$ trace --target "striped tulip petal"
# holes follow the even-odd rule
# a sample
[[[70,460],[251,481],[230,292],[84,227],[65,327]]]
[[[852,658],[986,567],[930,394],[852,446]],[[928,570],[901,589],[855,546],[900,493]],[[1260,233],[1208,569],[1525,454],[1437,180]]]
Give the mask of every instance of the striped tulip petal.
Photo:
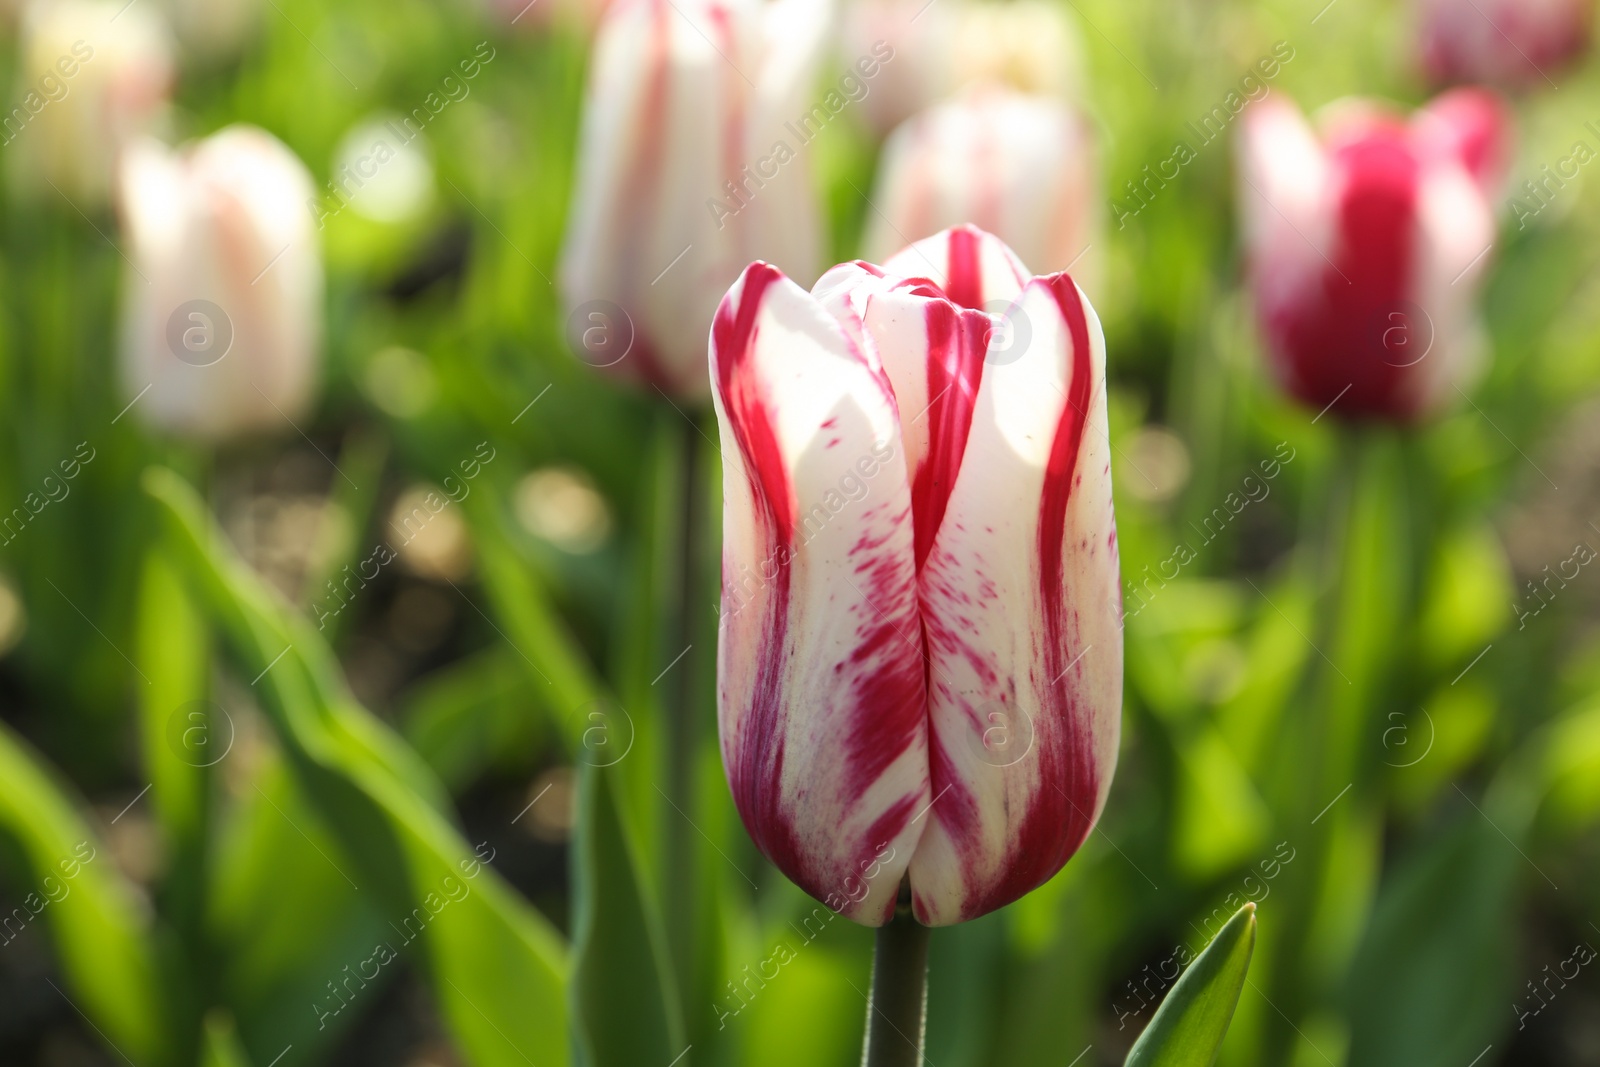
[[[912,277],[860,263],[834,268],[808,295],[767,264],[754,264],[723,301],[711,338],[712,388],[724,439],[725,535],[718,706],[725,764],[736,805],[761,851],[799,885],[854,920],[876,926],[892,915],[906,874],[917,919],[932,925],[963,921],[1008,903],[1054,875],[1083,841],[1104,803],[1115,760],[1121,697],[1121,623],[1103,383],[1104,346],[1093,310],[1067,275],[1031,279],[1003,243],[963,227],[922,243],[894,260],[927,268]]]
[[[888,275],[927,279],[950,300],[963,307],[993,311],[1003,310],[1019,293],[1031,274],[1016,254],[1001,240],[973,226],[963,224],[918,241],[885,261],[884,270]]]
[[[735,802],[756,844],[789,878],[851,919],[875,925],[888,919],[920,828],[910,821],[928,802],[924,684],[912,543],[911,504],[892,393],[884,379],[820,302],[766,264],[752,265],[721,305],[712,330],[713,391],[725,441],[724,590],[720,632],[719,683],[723,754]]]
[[[1015,314],[1032,331],[1029,345],[1014,360],[991,359],[985,367],[960,471],[921,577],[922,620],[928,648],[933,808],[910,871],[916,916],[930,926],[970,919],[1018,898],[1051,877],[1081,845],[1104,803],[1116,757],[1120,718],[1121,650],[1117,562],[1104,391],[1104,343],[1095,313],[1068,276],[1057,275],[1028,282]]]

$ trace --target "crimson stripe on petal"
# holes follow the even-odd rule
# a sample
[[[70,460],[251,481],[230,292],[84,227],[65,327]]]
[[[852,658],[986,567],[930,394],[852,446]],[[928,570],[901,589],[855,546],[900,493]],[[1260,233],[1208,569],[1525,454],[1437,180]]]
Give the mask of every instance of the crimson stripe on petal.
[[[765,264],[755,264],[725,300],[712,330],[713,392],[729,449],[725,457],[724,605],[719,640],[719,709],[725,763],[736,806],[757,845],[792,881],[857,921],[876,924],[885,920],[921,829],[909,819],[927,800],[926,722],[908,481],[893,400],[881,372],[834,316],[852,314],[847,301],[828,308]],[[895,859],[876,859],[886,846]]]

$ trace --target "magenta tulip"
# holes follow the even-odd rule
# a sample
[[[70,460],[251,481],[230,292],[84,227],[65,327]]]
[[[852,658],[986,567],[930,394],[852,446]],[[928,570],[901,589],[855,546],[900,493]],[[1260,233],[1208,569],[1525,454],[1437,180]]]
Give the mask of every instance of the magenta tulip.
[[[1104,342],[1095,312],[1067,274],[1033,277],[1001,241],[969,226],[920,241],[879,267],[859,262],[834,267],[809,293],[765,263],[752,264],[720,305],[711,336],[712,391],[724,439],[725,530],[718,710],[726,771],[737,809],[762,852],[802,888],[852,920],[876,927],[890,919],[907,876],[914,915],[925,926],[967,921],[1017,899],[1053,876],[1082,844],[1103,807],[1116,759],[1120,721],[1122,637],[1104,386]]]
[[[1408,120],[1367,102],[1345,102],[1328,109],[1319,139],[1294,105],[1276,95],[1253,105],[1245,115],[1241,145],[1241,202],[1253,295],[1270,362],[1288,391],[1315,409],[1330,407],[1340,417],[1414,421],[1437,409],[1470,381],[1484,349],[1476,311],[1477,291],[1491,257],[1495,228],[1490,198],[1502,178],[1509,125],[1498,99],[1481,90],[1459,90],[1443,96]]]

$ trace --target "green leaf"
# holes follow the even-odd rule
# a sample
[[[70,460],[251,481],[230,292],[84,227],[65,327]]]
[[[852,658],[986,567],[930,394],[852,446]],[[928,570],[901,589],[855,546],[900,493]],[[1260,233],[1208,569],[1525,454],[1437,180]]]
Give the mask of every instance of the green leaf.
[[[607,695],[605,688],[555,610],[536,573],[521,560],[506,531],[505,520],[486,486],[484,491],[472,494],[461,504],[467,513],[482,574],[482,586],[499,620],[505,625],[506,639],[528,669],[530,682],[539,692],[539,700],[558,709],[556,718],[571,752],[581,751],[586,723],[579,711],[586,705]]]
[[[250,1067],[250,1061],[239,1043],[232,1018],[225,1011],[215,1010],[208,1014],[204,1021],[200,1067]]]
[[[353,973],[420,951],[429,965],[435,996],[457,1042],[475,1067],[511,1067],[528,1062],[563,1067],[570,1055],[564,1012],[566,977],[565,949],[556,931],[492,870],[490,856],[472,849],[448,820],[448,795],[423,761],[386,726],[355,702],[343,683],[331,652],[305,619],[287,610],[233,553],[192,489],[172,472],[153,468],[145,474],[145,490],[162,505],[172,553],[227,636],[229,645],[260,696],[299,783],[357,868],[356,877],[340,872],[356,891],[371,895],[397,936],[351,964]]]
[[[100,842],[36,757],[7,727],[0,723],[0,829],[14,838],[28,861],[34,886],[18,910],[37,915],[50,931],[66,981],[59,993],[92,1022],[112,1045],[137,1063],[167,1063],[171,1056],[168,993],[146,915],[139,907],[134,889],[124,880],[104,842]],[[16,936],[8,926],[6,940]]]
[[[210,660],[206,625],[167,558],[160,552],[151,552],[145,561],[137,612],[136,650],[140,671],[150,683],[136,689],[140,705],[143,764],[152,781],[151,804],[170,842],[184,852],[203,833],[208,776],[205,769],[214,754],[205,750],[218,733],[203,704],[209,688]]]
[[[1255,939],[1255,905],[1249,902],[1235,914],[1175,984],[1125,1060],[1125,1067],[1208,1067],[1215,1062],[1246,979]]]
[[[326,1062],[332,1043],[343,1037],[358,1013],[348,1011],[326,1019],[318,1008],[329,996],[326,982],[342,976],[342,967],[366,957],[376,943],[392,935],[374,897],[354,890],[340,871],[353,869],[352,862],[276,755],[257,771],[235,802],[223,810],[228,820],[218,826],[212,880],[207,889],[209,930],[219,964],[222,1001],[232,1007],[244,1044],[262,1063],[271,1062],[292,1045],[277,1067]]]
[[[641,876],[635,849],[623,828],[612,768],[582,764],[579,775],[578,819],[573,848],[574,964],[571,991],[576,1038],[585,1064],[601,1067],[673,1062],[685,1049],[675,982],[667,963],[664,935]]]
[[[1540,876],[1524,865],[1515,846],[1502,836],[1498,824],[1516,840],[1522,836],[1518,822],[1468,810],[1435,840],[1416,844],[1386,880],[1349,978],[1350,1063],[1369,1067],[1397,1067],[1422,1063],[1468,1062],[1510,1026],[1516,991],[1512,979],[1516,876],[1520,870],[1536,881]]]
[[[402,697],[401,725],[404,736],[454,792],[465,788],[491,769],[502,774],[527,773],[539,765],[551,743],[550,715],[531,698],[525,666],[511,649],[495,645],[442,668],[423,678]]]

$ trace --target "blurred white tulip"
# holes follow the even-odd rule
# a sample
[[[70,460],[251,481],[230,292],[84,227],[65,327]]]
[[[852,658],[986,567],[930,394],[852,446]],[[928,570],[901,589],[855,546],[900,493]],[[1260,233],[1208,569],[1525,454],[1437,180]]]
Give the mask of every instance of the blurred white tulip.
[[[693,400],[708,395],[707,338],[720,297],[751,260],[764,259],[809,282],[819,274],[822,228],[806,143],[851,102],[814,84],[831,23],[831,5],[822,0],[619,0],[605,16],[591,61],[571,213],[562,260],[561,279],[573,349],[585,361]]]
[[[165,106],[172,77],[172,49],[167,30],[152,10],[111,0],[37,0],[24,11],[16,104],[0,120],[0,142],[14,146],[13,163],[19,181],[32,192],[48,192],[51,184],[83,211],[108,203],[119,152],[132,139],[147,130]]]
[[[123,385],[140,418],[168,432],[211,440],[283,426],[304,413],[314,396],[321,331],[323,272],[309,205],[315,193],[312,178],[300,160],[281,142],[260,129],[235,125],[178,152],[148,140],[130,147],[121,170],[120,201],[126,252],[134,266],[127,283],[122,358]]]
[[[894,56],[863,105],[868,123],[880,136],[926,108],[969,85],[995,81],[1025,92],[1076,100],[1081,96],[1084,61],[1079,33],[1063,6],[1046,0],[1015,0],[1007,3],[946,0],[861,0],[850,7],[844,25],[841,60],[849,64],[882,41],[892,48]]]
[[[865,256],[877,263],[906,245],[953,226],[970,223],[1001,238],[1036,273],[1050,273],[1069,270],[1093,296],[1096,258],[1092,250],[1101,216],[1094,137],[1088,121],[1068,104],[1049,96],[1026,95],[993,85],[971,87],[957,98],[908,120],[893,133],[886,144],[869,221]]]

